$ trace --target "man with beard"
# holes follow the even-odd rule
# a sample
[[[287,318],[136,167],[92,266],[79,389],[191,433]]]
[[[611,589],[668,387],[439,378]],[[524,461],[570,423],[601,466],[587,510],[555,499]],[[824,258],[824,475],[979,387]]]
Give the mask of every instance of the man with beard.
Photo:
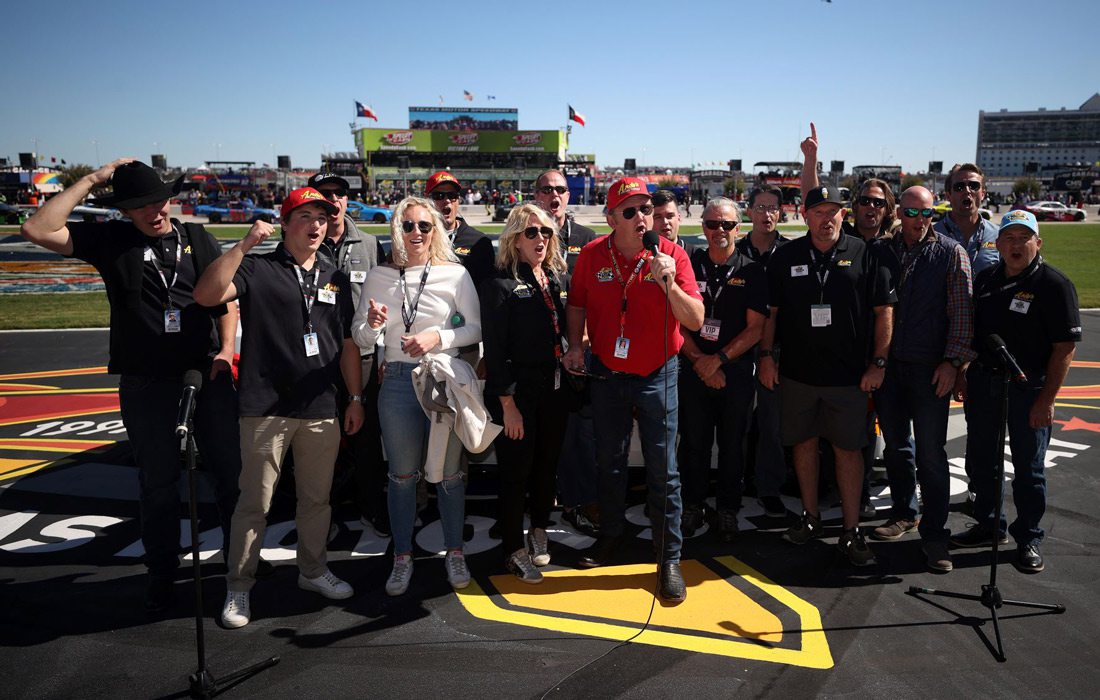
[[[943,574],[954,568],[948,549],[949,468],[946,451],[949,403],[961,367],[975,357],[970,347],[974,331],[971,304],[972,281],[969,257],[956,241],[931,229],[934,197],[925,187],[914,186],[901,193],[901,232],[875,244],[877,253],[890,270],[898,298],[893,317],[894,322],[890,352],[883,383],[874,394],[886,447],[885,458],[892,502],[890,520],[870,533],[873,540],[894,541],[917,528],[929,570]],[[918,526],[916,483],[921,485],[922,511]],[[911,427],[915,442],[915,457],[910,435]]]
[[[644,235],[652,226],[652,207],[645,182],[637,178],[622,178],[608,188],[607,221],[613,233],[595,240],[583,249],[574,272],[567,308],[569,347],[561,363],[569,372],[583,372],[586,367],[581,335],[586,323],[592,350],[592,372],[602,378],[590,385],[596,430],[601,528],[599,540],[583,554],[578,564],[586,569],[606,564],[624,540],[627,487],[627,458],[635,410],[647,474],[647,499],[659,564],[660,596],[678,603],[686,598],[686,588],[680,571],[681,517],[680,485],[674,447],[677,428],[677,354],[682,344],[680,324],[692,330],[701,328],[704,308],[688,258],[681,248],[658,236],[656,256],[643,246]]]
[[[162,613],[172,605],[180,547],[180,441],[174,431],[184,372],[199,368],[207,378],[198,396],[194,419],[196,441],[207,474],[213,482],[225,544],[229,542],[231,517],[237,500],[241,458],[236,417],[237,397],[231,373],[237,321],[236,305],[204,308],[193,299],[193,289],[203,270],[221,254],[215,239],[199,224],[184,224],[169,217],[171,197],[179,193],[180,183],[163,183],[155,170],[128,157],[107,164],[53,197],[23,224],[21,233],[27,240],[67,257],[74,257],[92,264],[102,277],[111,309],[109,374],[118,374],[121,415],[138,470],[141,539],[149,578],[144,605],[148,613]],[[130,220],[95,223],[66,223],[70,214],[92,189],[110,182],[114,192],[95,200],[97,204],[116,207]]]
[[[765,266],[742,255],[734,246],[734,238],[739,230],[740,212],[732,200],[722,197],[708,201],[701,216],[708,247],[695,249],[692,265],[704,303],[705,319],[699,331],[681,329],[683,344],[679,391],[680,413],[680,463],[684,506],[682,524],[684,537],[691,537],[704,521],[704,504],[711,471],[711,452],[717,437],[718,449],[716,500],[719,538],[730,543],[738,536],[738,512],[741,506],[744,466],[744,443],[754,395],[754,349],[760,338],[768,310]]]
[[[867,251],[867,245],[860,239],[840,233],[845,212],[837,188],[821,187],[808,191],[804,212],[810,233],[777,250],[768,266],[771,311],[761,344],[760,382],[767,388],[780,387],[782,442],[792,446],[804,511],[799,522],[787,531],[783,538],[794,544],[805,544],[822,533],[818,502],[819,438],[825,438],[833,445],[844,530],[837,546],[854,566],[874,564],[874,557],[857,526],[863,477],[862,449],[868,439],[864,428],[867,394],[881,385],[890,339],[894,293],[889,287],[888,274]],[[864,359],[872,326],[875,361],[868,365]],[[782,350],[778,363],[773,351]]]
[[[986,195],[983,171],[974,163],[955,164],[947,175],[945,186],[951,209],[934,227],[935,232],[947,235],[963,245],[969,255],[974,275],[995,265],[1001,259],[997,247],[998,227],[981,216],[979,208]]]
[[[559,229],[560,250],[566,261],[571,273],[582,248],[597,237],[595,232],[591,229],[575,222],[567,210],[570,199],[570,193],[564,176],[557,170],[546,170],[535,180],[535,199],[554,219]]]
[[[378,377],[374,370],[374,352],[373,348],[361,351],[362,376],[364,385],[359,393],[363,396],[364,426],[353,435],[346,436],[346,453],[352,472],[355,488],[354,499],[364,525],[370,525],[379,536],[387,537],[390,533],[385,503],[386,472],[381,447],[377,410]],[[368,273],[374,266],[387,262],[379,237],[362,232],[347,213],[349,182],[335,172],[321,171],[309,178],[307,183],[338,208],[329,217],[325,240],[317,253],[327,256],[330,262],[349,278],[353,308],[358,308],[361,287]],[[348,406],[347,396],[341,396],[337,406]]]
[[[476,287],[495,274],[495,256],[492,241],[482,232],[468,225],[459,214],[462,192],[460,182],[448,171],[439,171],[430,176],[425,187],[425,196],[429,197],[443,218],[447,235],[459,260],[469,273]]]
[[[787,477],[787,466],[780,435],[780,413],[778,392],[756,381],[756,403],[757,439],[755,448],[754,477],[758,500],[768,517],[780,518],[787,516],[787,510],[780,497],[780,489]],[[782,190],[769,184],[752,189],[747,200],[753,225],[750,232],[736,243],[737,250],[745,257],[766,267],[774,252],[788,242],[778,232],[777,227],[781,214]]]

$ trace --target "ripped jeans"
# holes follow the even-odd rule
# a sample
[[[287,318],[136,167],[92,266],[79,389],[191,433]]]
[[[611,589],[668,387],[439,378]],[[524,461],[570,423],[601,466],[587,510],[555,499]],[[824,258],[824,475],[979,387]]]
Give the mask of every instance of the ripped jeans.
[[[416,513],[416,489],[425,462],[430,424],[415,394],[411,376],[416,363],[390,362],[385,365],[384,379],[378,397],[379,420],[388,463],[389,488],[387,496],[395,554],[413,553],[412,538]],[[464,476],[460,468],[461,443],[453,430],[448,441],[442,482],[437,485],[436,491],[445,547],[449,550],[463,548],[463,537],[465,487]]]

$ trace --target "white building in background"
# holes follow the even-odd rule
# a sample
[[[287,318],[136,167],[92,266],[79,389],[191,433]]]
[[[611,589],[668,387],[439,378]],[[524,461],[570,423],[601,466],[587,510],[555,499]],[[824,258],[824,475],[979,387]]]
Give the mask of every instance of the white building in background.
[[[1040,108],[1036,111],[1010,111],[1003,109],[997,112],[979,111],[976,162],[988,176],[1014,177],[1025,175],[1027,163],[1035,163],[1039,172],[1051,166],[1090,166],[1100,163],[1100,93],[1096,93],[1076,110]]]

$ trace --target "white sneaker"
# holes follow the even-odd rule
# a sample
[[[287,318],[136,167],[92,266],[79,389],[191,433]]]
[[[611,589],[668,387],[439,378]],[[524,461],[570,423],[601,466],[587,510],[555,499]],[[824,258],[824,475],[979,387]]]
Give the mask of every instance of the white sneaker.
[[[301,589],[316,592],[327,598],[337,600],[349,598],[354,594],[353,588],[347,583],[336,576],[330,571],[326,569],[320,577],[310,579],[299,573],[298,584]]]
[[[460,550],[455,550],[447,552],[445,560],[445,566],[448,581],[454,589],[460,589],[468,586],[470,580],[470,576],[463,552]]]
[[[407,554],[395,556],[392,571],[385,585],[385,591],[390,596],[399,596],[405,593],[409,585],[413,571],[413,560],[412,556]]]
[[[238,592],[228,591],[221,616],[221,621],[226,628],[234,629],[247,625],[250,620],[250,592]]]

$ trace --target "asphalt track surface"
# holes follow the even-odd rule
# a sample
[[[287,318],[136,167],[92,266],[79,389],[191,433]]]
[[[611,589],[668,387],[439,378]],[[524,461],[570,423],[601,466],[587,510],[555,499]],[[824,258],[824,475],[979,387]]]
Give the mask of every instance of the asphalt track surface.
[[[227,691],[224,697],[412,697],[555,698],[770,697],[1002,698],[1095,697],[1100,678],[1098,658],[1097,457],[1100,427],[1100,312],[1084,312],[1085,338],[1057,407],[1055,441],[1048,456],[1049,506],[1044,520],[1046,572],[1028,576],[1013,569],[1014,547],[1001,552],[998,583],[1005,598],[1065,604],[1066,615],[1006,607],[999,612],[1007,662],[995,661],[989,611],[974,602],[907,594],[910,585],[978,594],[989,573],[989,550],[955,550],[953,574],[928,574],[915,536],[873,545],[878,565],[853,569],[835,552],[839,512],[826,498],[827,537],[796,549],[778,538],[786,522],[765,518],[752,497],[744,499],[741,540],[724,546],[704,532],[684,545],[689,598],[682,606],[656,605],[652,625],[635,642],[615,648],[618,642],[637,633],[650,610],[653,565],[639,504],[631,511],[638,526],[613,569],[574,570],[579,550],[591,541],[564,526],[551,530],[554,572],[542,586],[526,587],[503,574],[500,543],[485,536],[494,512],[492,468],[474,468],[467,511],[475,532],[467,547],[475,583],[459,597],[444,580],[438,522],[430,505],[418,534],[416,571],[407,595],[389,599],[382,589],[390,564],[385,541],[362,527],[348,503],[333,508],[339,532],[330,545],[331,568],[357,588],[349,601],[329,601],[296,588],[291,496],[275,499],[264,555],[276,564],[276,576],[258,583],[252,594],[253,623],[234,631],[216,625],[225,591],[215,514],[207,501],[201,507],[207,659],[216,676],[278,654],[280,663]],[[0,666],[7,698],[185,697],[196,660],[189,562],[180,567],[176,609],[152,619],[141,610],[145,582],[137,527],[136,474],[117,414],[116,380],[105,374],[105,331],[0,333]],[[954,476],[952,530],[970,522],[958,509],[963,497],[961,408],[953,407],[948,450]],[[878,486],[875,501],[884,515],[889,503]]]

